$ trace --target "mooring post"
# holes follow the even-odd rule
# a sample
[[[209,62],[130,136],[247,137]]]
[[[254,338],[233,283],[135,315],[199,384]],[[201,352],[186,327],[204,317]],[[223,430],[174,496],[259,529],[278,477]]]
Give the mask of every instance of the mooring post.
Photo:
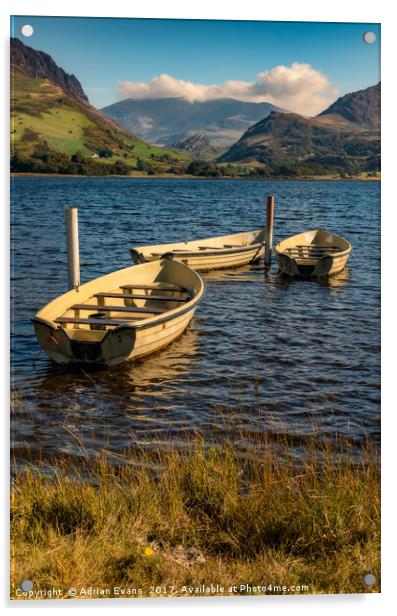
[[[72,208],[68,207],[66,210],[66,224],[67,246],[68,277],[69,283],[69,289],[73,289],[78,290],[80,283],[80,273],[79,250],[78,225],[78,212],[77,208]]]
[[[273,232],[274,212],[274,195],[267,196],[266,219],[265,242],[265,252],[264,259],[265,267],[270,267],[272,255]]]

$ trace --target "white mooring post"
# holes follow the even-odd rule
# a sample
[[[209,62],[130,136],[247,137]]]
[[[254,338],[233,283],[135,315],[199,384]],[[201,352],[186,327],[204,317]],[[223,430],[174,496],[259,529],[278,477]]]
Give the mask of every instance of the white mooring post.
[[[274,196],[267,196],[266,220],[265,241],[265,252],[264,259],[265,267],[270,267],[272,255],[273,239],[273,233],[274,211]]]
[[[80,283],[80,273],[79,250],[78,225],[78,212],[77,208],[68,208],[66,210],[66,224],[67,246],[68,277],[69,283],[69,289],[73,289],[78,290]]]

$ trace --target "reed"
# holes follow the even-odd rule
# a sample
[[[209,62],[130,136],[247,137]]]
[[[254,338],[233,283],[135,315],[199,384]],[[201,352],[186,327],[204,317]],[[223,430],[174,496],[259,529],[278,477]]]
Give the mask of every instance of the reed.
[[[244,454],[233,444],[209,445],[197,436],[188,451],[143,451],[112,457],[105,451],[93,459],[83,450],[79,464],[66,459],[16,472],[12,485],[11,522],[12,544],[11,565],[12,597],[17,598],[16,592],[24,579],[32,580],[34,591],[60,587],[65,597],[68,588],[95,588],[109,589],[107,596],[117,596],[117,587],[141,589],[141,596],[157,592],[163,595],[201,594],[205,585],[222,586],[224,590],[214,589],[213,594],[251,593],[249,586],[263,586],[262,591],[269,594],[283,592],[279,587],[300,587],[299,593],[327,593],[380,592],[380,476],[378,451],[368,442],[358,454],[348,442],[340,442],[336,448],[309,437],[300,448],[285,437],[270,439],[266,436],[254,438]],[[366,587],[362,578],[372,572],[377,580],[374,586]],[[249,585],[240,591],[240,584]]]

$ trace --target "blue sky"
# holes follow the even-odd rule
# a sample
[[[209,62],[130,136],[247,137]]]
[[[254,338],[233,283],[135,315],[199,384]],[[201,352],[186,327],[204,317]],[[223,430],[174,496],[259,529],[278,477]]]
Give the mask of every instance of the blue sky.
[[[174,81],[151,85],[147,93],[157,96],[156,92],[179,92],[179,81],[205,85],[219,85],[230,80],[246,83],[240,87],[247,101],[254,95],[266,99],[266,94],[288,108],[295,105],[294,111],[304,113],[318,95],[313,111],[342,94],[364,88],[379,81],[379,50],[380,28],[379,24],[216,21],[96,18],[44,17],[17,16],[12,19],[11,31],[28,45],[46,52],[65,70],[76,75],[94,105],[101,107],[131,95],[135,97],[144,96],[142,86],[163,73],[171,77]],[[377,36],[377,42],[369,46],[363,42],[362,35],[366,31],[373,31]],[[21,26],[28,23],[34,27],[34,34],[26,39],[20,33]],[[210,97],[221,96],[216,92],[202,88],[197,90],[200,96]],[[291,89],[297,74],[301,85],[295,94]],[[275,73],[270,71],[280,65],[294,70]],[[237,89],[231,88],[232,95],[238,98]],[[309,64],[312,71],[301,68]],[[283,78],[290,80],[284,85]]]

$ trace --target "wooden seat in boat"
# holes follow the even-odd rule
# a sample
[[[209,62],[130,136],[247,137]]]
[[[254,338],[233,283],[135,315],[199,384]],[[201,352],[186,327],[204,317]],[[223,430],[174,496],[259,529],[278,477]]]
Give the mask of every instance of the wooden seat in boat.
[[[332,245],[309,244],[299,245],[299,244],[295,246],[297,247],[295,248],[310,248],[329,249],[335,249],[340,250],[340,247]]]
[[[299,254],[304,252],[310,254],[322,254],[338,252],[341,250],[336,247],[331,246],[325,247],[327,246],[297,246],[295,247],[285,248],[285,252],[292,254]]]
[[[222,247],[218,246],[198,246],[199,250],[218,250]]]
[[[173,296],[169,295],[153,295],[137,294],[115,293],[108,293],[102,292],[94,295],[94,297],[101,298],[110,298],[133,299],[146,299],[162,301],[166,301],[185,302],[189,300],[189,298],[177,298]]]
[[[165,283],[161,285],[140,284],[142,285],[136,284],[128,284],[120,286],[121,289],[128,289],[135,290],[133,289],[154,290],[166,290],[173,291],[188,292],[185,288],[170,284]]]
[[[165,310],[158,308],[151,308],[132,306],[105,306],[94,304],[76,304],[71,306],[71,309],[76,310],[85,310],[101,312],[122,312],[135,313],[158,314],[162,314]]]
[[[157,257],[161,257],[164,255],[174,253],[180,253],[182,254],[186,252],[192,252],[192,249],[187,248],[185,249],[173,249],[172,251],[164,252],[155,252],[149,253],[153,256]]]

